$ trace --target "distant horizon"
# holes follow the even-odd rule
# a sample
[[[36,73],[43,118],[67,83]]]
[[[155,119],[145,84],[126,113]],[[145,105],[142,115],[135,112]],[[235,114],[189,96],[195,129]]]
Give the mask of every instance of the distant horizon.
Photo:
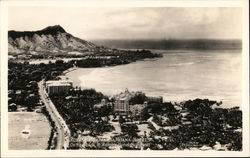
[[[181,38],[183,39],[179,38],[137,38],[139,39],[133,38],[86,38],[82,40],[96,41],[109,40],[119,41],[122,40],[131,40],[131,41],[135,40],[148,41],[146,40],[159,41],[168,41],[175,40],[180,41],[197,40],[213,40],[217,41],[215,40],[222,41],[242,41],[242,38]],[[43,29],[44,29],[43,27],[42,29],[36,30],[14,30],[12,29],[7,31],[25,32],[32,32],[39,31]],[[54,25],[50,25],[46,27],[52,26],[56,26]],[[65,31],[70,34],[72,33]],[[78,36],[71,34],[76,37]],[[58,24],[56,25],[60,25],[60,26],[62,25]]]
[[[202,40],[206,41],[204,40],[219,41],[242,41],[242,38],[187,38],[183,39],[179,38],[163,39],[160,38],[156,39],[153,38],[149,39],[151,38],[146,39],[140,38],[142,39],[133,39],[135,38],[128,39],[130,38],[124,39],[126,38],[122,39],[123,38],[118,39],[114,38],[115,39],[109,38],[111,39],[98,38],[100,39],[88,39],[89,41],[110,40],[119,41],[124,40],[137,41],[135,40],[146,41],[150,41],[148,40],[155,41],[189,41]]]

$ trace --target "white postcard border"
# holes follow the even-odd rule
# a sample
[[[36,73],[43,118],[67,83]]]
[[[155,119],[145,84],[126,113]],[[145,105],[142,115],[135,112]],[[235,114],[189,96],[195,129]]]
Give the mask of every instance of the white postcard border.
[[[173,0],[165,1],[161,0],[153,1],[152,0],[146,1],[130,0],[124,1],[115,0],[96,1],[98,0],[90,1],[83,1],[79,0],[71,1],[62,1],[58,0],[50,1],[16,1],[12,0],[8,1],[1,1],[1,52],[1,125],[1,156],[6,157],[79,157],[89,156],[98,157],[149,157],[180,157],[193,156],[205,157],[210,156],[217,157],[234,156],[232,157],[245,156],[250,156],[249,149],[249,44],[249,7],[248,0],[202,0],[198,1],[184,0],[175,1]],[[242,100],[243,122],[243,151],[239,152],[240,151],[116,151],[90,150],[86,151],[82,150],[43,150],[8,150],[8,118],[7,101],[8,95],[7,85],[8,55],[8,41],[7,37],[8,27],[8,7],[22,7],[26,6],[42,6],[46,7],[50,6],[65,7],[134,7],[242,7],[243,11],[243,20],[242,28],[243,26],[242,37],[243,41],[242,58]]]

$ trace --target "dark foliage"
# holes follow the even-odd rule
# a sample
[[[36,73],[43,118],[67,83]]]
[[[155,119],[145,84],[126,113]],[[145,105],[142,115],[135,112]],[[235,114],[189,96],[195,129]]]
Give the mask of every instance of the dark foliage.
[[[139,94],[135,94],[130,100],[130,105],[141,104],[143,104],[147,99],[146,95],[143,93],[137,93]]]
[[[127,136],[134,138],[138,137],[138,136],[137,132],[139,132],[138,128],[136,124],[121,124],[121,131]]]
[[[110,108],[104,109],[107,107],[103,107],[103,110],[106,112],[101,114],[103,115],[98,115],[98,113],[95,108],[94,110],[94,105],[100,103],[102,99],[107,98],[106,96],[99,92],[97,92],[93,89],[87,89],[83,90],[73,90],[71,91],[67,94],[56,95],[52,95],[51,98],[53,102],[57,108],[59,112],[65,120],[74,136],[78,130],[83,131],[87,130],[91,131],[91,135],[97,135],[113,130],[113,128],[107,121],[102,119],[101,117],[107,117],[110,112]],[[67,96],[71,96],[74,97],[70,99],[66,99]]]
[[[151,134],[151,136],[157,135],[170,137],[166,140],[157,140],[153,139],[151,142],[150,148],[154,150],[171,150],[176,148],[183,149],[194,147],[200,147],[204,145],[212,147],[218,142],[222,145],[227,145],[227,150],[234,150],[238,151],[242,150],[242,133],[238,131],[235,131],[235,129],[242,129],[242,113],[239,108],[223,109],[222,108],[212,109],[210,106],[217,103],[215,101],[211,101],[207,99],[198,99],[194,100],[189,100],[183,104],[183,110],[187,111],[187,115],[176,119],[183,123],[177,122],[171,125],[178,125],[180,128],[173,130],[167,130],[163,129],[157,130],[152,127],[150,128],[154,131]],[[162,125],[162,120],[156,115],[153,116],[153,121],[159,125]],[[191,122],[187,125],[186,122]],[[181,120],[185,118],[186,121]]]

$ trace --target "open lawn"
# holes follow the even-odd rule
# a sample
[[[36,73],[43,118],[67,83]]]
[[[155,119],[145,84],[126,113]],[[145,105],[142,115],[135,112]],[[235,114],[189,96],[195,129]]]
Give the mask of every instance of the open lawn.
[[[49,136],[50,136],[51,128],[47,119],[43,114],[34,112],[9,112],[8,114],[9,118],[8,125],[9,130],[8,137],[8,144],[9,150],[42,150],[47,148]],[[22,134],[22,130],[26,129],[31,133],[26,135]]]

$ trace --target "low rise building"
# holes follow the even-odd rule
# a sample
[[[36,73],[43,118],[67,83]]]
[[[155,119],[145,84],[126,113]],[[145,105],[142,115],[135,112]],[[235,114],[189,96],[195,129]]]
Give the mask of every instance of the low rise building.
[[[51,94],[66,93],[73,87],[73,83],[71,81],[67,80],[50,80],[52,81],[47,81],[46,84],[46,89],[49,95]]]

